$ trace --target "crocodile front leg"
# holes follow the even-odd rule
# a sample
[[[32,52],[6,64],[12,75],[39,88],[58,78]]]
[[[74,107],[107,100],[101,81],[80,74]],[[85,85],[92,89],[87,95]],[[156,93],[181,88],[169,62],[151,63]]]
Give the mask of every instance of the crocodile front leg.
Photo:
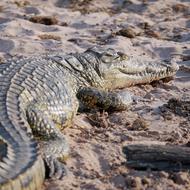
[[[65,167],[62,161],[68,156],[69,150],[69,146],[61,132],[59,127],[62,126],[68,125],[71,121],[74,114],[72,109],[57,102],[56,106],[49,101],[49,104],[41,102],[36,102],[36,103],[29,105],[26,114],[30,125],[35,136],[39,139],[39,143],[41,147],[42,153],[42,157],[44,158],[45,164],[47,168],[46,172],[48,177],[54,177],[58,179],[62,178],[65,174]]]
[[[109,111],[118,110],[123,110],[127,109],[132,102],[133,101],[129,92],[109,92],[105,90],[95,88],[91,87],[83,87],[78,90],[77,97],[84,105],[90,108],[97,108]]]

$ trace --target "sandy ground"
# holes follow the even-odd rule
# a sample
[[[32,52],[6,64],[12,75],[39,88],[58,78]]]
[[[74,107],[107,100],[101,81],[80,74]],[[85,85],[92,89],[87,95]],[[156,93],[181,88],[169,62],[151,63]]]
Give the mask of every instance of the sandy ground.
[[[81,52],[94,45],[106,47],[111,47],[123,51],[129,55],[145,61],[150,59],[157,61],[177,61],[180,67],[180,69],[175,79],[167,83],[159,82],[152,84],[138,86],[127,89],[135,95],[142,98],[127,111],[110,113],[81,113],[77,115],[72,127],[68,128],[63,131],[71,146],[71,152],[70,157],[66,163],[70,174],[61,181],[50,180],[46,180],[44,184],[44,189],[51,190],[57,189],[78,190],[115,190],[138,189],[155,189],[159,190],[164,189],[190,189],[190,176],[188,172],[182,171],[178,172],[154,171],[149,170],[145,171],[134,170],[126,167],[126,158],[122,151],[123,146],[127,144],[139,142],[150,143],[150,141],[156,143],[187,144],[190,139],[190,118],[179,116],[171,112],[163,112],[159,107],[166,103],[170,98],[175,97],[180,98],[185,95],[189,97],[190,91],[190,4],[189,0],[74,0],[67,1],[61,0],[41,0],[37,1],[5,0],[1,0],[0,5],[0,61],[15,56],[27,56],[44,53],[62,51],[66,53],[75,52]],[[35,16],[44,16],[44,18]]]

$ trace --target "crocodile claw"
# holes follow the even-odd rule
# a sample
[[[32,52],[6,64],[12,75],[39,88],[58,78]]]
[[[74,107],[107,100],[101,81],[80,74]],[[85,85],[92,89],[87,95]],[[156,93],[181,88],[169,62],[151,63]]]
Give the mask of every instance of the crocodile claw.
[[[56,158],[52,157],[52,156],[45,158],[45,165],[47,169],[46,176],[49,178],[61,179],[68,174],[66,166]]]

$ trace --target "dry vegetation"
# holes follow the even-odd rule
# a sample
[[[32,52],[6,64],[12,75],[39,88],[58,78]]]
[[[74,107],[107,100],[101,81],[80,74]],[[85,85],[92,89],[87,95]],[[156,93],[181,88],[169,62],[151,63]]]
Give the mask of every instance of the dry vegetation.
[[[61,37],[53,34],[42,34],[38,36],[40,39],[44,40],[51,39],[59,41],[61,41]]]
[[[48,16],[34,16],[32,17],[28,20],[34,23],[37,23],[47,25],[57,25],[58,23],[58,22],[57,18]]]

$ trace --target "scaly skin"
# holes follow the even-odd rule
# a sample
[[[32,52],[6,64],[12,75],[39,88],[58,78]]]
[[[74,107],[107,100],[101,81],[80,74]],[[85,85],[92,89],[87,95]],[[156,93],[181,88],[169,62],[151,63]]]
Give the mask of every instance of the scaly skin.
[[[126,108],[131,100],[130,95],[119,94],[109,91],[118,88],[122,88],[141,83],[147,83],[174,75],[178,69],[177,66],[147,64],[136,64],[133,59],[128,58],[125,54],[110,49],[103,51],[94,48],[80,54],[71,54],[66,56],[61,54],[46,56],[26,58],[8,62],[0,65],[0,190],[6,189],[11,190],[39,189],[45,177],[45,169],[43,159],[48,168],[50,177],[62,178],[65,174],[64,165],[59,161],[67,156],[69,149],[64,137],[59,129],[71,125],[72,119],[76,113],[79,105],[78,99],[84,104],[90,107],[98,107],[104,109],[114,109],[118,110]],[[33,136],[38,140],[41,147],[41,153],[40,155]]]

